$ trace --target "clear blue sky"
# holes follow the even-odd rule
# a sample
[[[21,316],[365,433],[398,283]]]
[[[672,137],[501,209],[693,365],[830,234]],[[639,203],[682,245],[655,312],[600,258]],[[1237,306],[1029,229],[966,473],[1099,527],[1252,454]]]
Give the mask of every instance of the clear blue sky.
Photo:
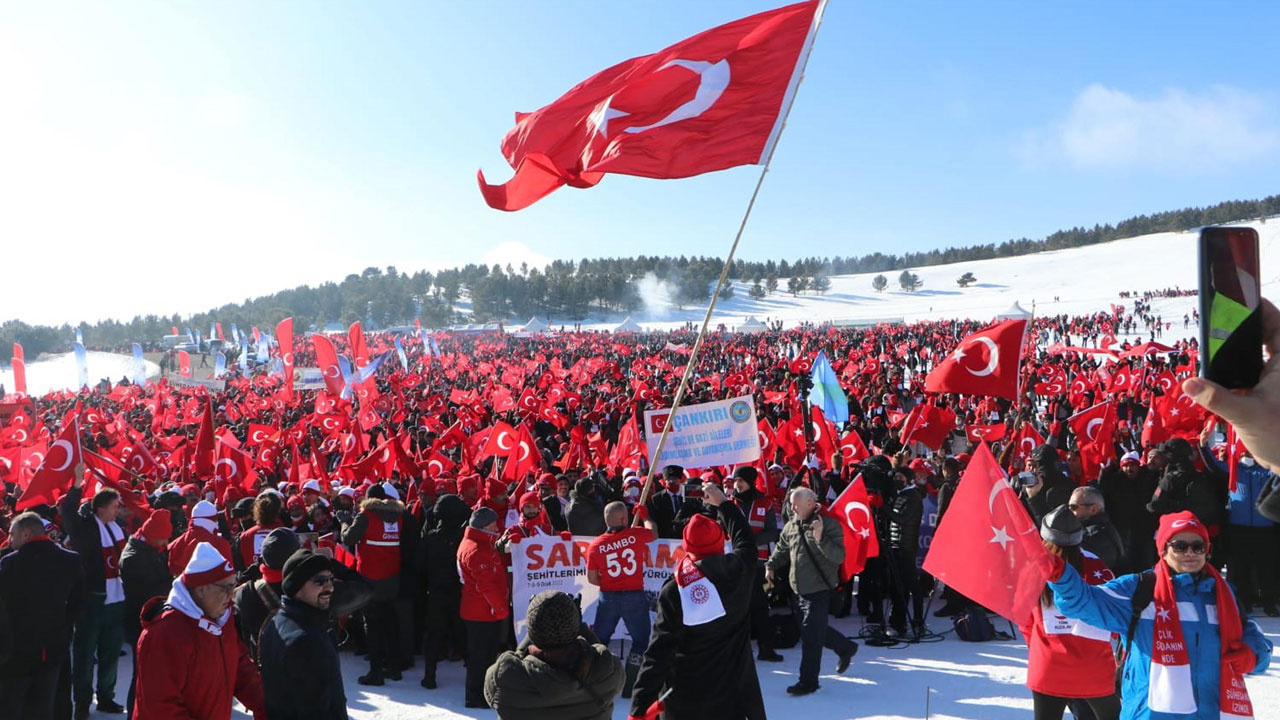
[[[0,12],[0,232],[9,267],[59,268],[59,280],[76,292],[50,292],[48,275],[28,272],[0,287],[0,317],[52,322],[148,312],[189,312],[303,283],[339,278],[373,264],[411,270],[484,261],[646,254],[724,255],[759,169],[747,167],[674,182],[611,176],[591,190],[562,190],[524,212],[505,214],[486,208],[475,186],[477,168],[497,183],[511,175],[497,148],[516,111],[537,109],[589,75],[626,57],[652,52],[699,31],[783,2],[497,0],[457,2],[6,3]],[[1280,76],[1274,45],[1280,3],[831,2],[809,68],[739,255],[754,259],[889,252],[1003,240],[1156,211],[1280,193]],[[133,278],[97,294],[97,278]]]

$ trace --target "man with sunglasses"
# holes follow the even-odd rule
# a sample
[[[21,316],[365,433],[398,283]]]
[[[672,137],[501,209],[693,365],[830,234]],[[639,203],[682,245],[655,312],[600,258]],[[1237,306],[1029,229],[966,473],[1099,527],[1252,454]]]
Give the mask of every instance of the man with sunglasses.
[[[333,562],[326,557],[300,548],[283,565],[281,608],[263,628],[259,648],[267,713],[272,720],[347,720],[346,701],[337,649],[327,631],[335,585]]]
[[[212,544],[200,542],[181,575],[173,581],[168,598],[154,598],[144,606],[141,616],[143,630],[137,645],[138,659],[134,720],[167,720],[171,718],[225,719],[231,716],[234,698],[240,700],[258,720],[266,719],[261,678],[233,624],[231,605],[236,584],[234,568]]]
[[[1124,576],[1098,586],[1087,585],[1076,570],[1054,555],[1045,559],[1056,605],[1062,615],[1120,635],[1124,652],[1121,718],[1186,718],[1253,717],[1243,676],[1265,672],[1271,660],[1272,645],[1240,606],[1233,590],[1206,558],[1211,548],[1208,527],[1192,512],[1183,511],[1161,516],[1155,543],[1161,558],[1152,571]]]

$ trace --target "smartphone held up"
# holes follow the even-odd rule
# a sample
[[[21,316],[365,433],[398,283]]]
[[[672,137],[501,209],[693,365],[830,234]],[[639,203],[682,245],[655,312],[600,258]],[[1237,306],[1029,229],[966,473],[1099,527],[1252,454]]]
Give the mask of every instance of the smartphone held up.
[[[1200,316],[1201,376],[1230,389],[1252,388],[1258,381],[1263,368],[1259,244],[1258,231],[1247,227],[1206,227],[1201,230],[1199,246],[1200,268]]]

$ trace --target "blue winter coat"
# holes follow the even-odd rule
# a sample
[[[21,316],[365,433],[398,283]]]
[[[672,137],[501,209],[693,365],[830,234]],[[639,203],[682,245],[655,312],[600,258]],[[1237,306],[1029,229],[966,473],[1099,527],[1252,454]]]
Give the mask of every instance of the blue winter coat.
[[[1191,574],[1179,574],[1172,577],[1184,637],[1189,655],[1197,709],[1195,714],[1152,713],[1147,706],[1151,653],[1154,636],[1154,603],[1148,605],[1140,616],[1123,672],[1121,720],[1219,720],[1219,678],[1220,648],[1214,579],[1207,577],[1197,582]],[[1067,616],[1124,636],[1132,613],[1131,599],[1139,580],[1138,574],[1125,575],[1102,585],[1088,586],[1069,564],[1058,581],[1050,583],[1059,611]],[[1251,674],[1265,673],[1271,659],[1272,645],[1263,635],[1259,627],[1240,610],[1243,624],[1243,641],[1256,655],[1257,663]]]
[[[1235,492],[1228,492],[1228,524],[1251,527],[1272,527],[1277,524],[1257,512],[1256,504],[1258,497],[1273,477],[1272,472],[1256,463],[1252,466],[1240,464],[1237,471],[1237,488]],[[1201,452],[1206,462],[1214,471],[1225,478],[1228,474],[1228,465],[1207,452]]]

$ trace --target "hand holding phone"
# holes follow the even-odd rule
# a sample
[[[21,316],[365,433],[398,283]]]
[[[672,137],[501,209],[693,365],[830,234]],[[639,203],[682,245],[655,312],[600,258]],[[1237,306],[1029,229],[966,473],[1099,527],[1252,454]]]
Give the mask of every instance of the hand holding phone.
[[[1263,336],[1261,302],[1259,244],[1257,231],[1248,227],[1205,227],[1201,232],[1199,244],[1200,264],[1200,328],[1201,376],[1229,389],[1248,389],[1257,384],[1263,368],[1262,345]]]

